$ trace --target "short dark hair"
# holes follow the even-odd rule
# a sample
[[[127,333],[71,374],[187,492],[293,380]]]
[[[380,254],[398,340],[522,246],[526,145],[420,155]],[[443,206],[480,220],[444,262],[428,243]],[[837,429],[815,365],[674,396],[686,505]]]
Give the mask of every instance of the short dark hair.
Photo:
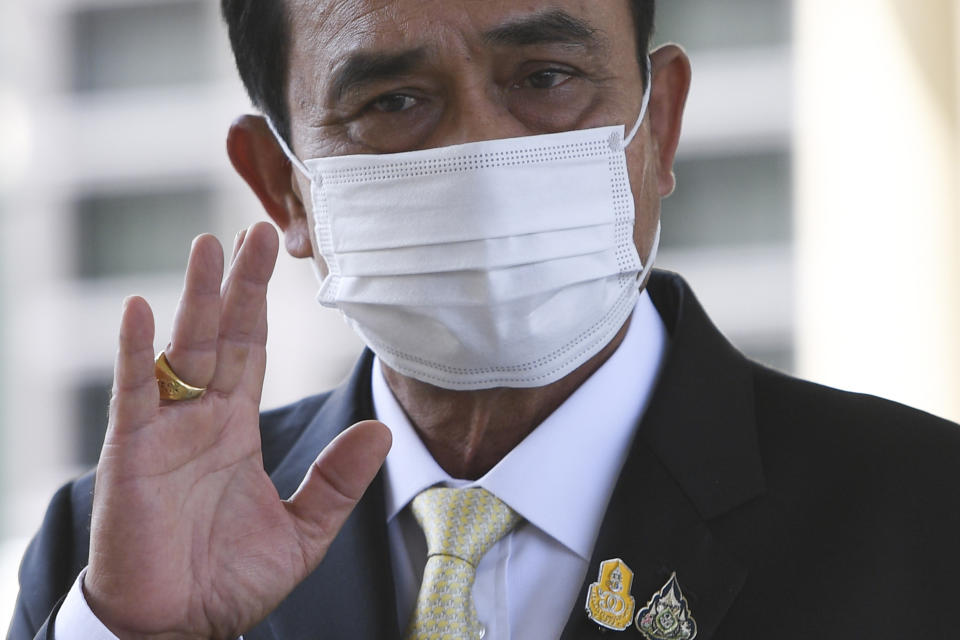
[[[287,141],[291,141],[289,109],[286,99],[287,63],[289,45],[288,22],[283,0],[221,0],[222,14],[227,26],[230,41],[239,74],[253,104],[272,120],[280,135]],[[630,0],[635,27],[638,57],[642,74],[646,74],[646,58],[654,28],[655,0]]]

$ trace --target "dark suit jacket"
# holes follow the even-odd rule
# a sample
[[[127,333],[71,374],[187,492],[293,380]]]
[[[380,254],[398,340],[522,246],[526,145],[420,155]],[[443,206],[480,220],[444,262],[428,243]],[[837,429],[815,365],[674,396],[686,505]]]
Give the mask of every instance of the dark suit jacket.
[[[655,273],[648,288],[669,332],[670,344],[658,382],[606,514],[583,589],[569,617],[563,640],[610,637],[585,617],[584,605],[588,583],[596,579],[599,562],[619,556],[634,572],[633,595],[639,608],[676,572],[702,639],[958,638],[956,604],[960,588],[960,430],[955,424],[881,399],[841,392],[791,378],[744,359],[714,328],[684,282],[673,274]],[[319,566],[267,619],[244,635],[247,640],[329,638],[398,638],[382,483],[377,478]],[[16,640],[45,636],[48,618],[87,561],[93,476],[88,475],[62,488],[53,499],[41,529],[27,551],[20,573],[21,591],[9,637]],[[319,450],[347,425],[372,416],[369,376],[371,357],[367,352],[348,381],[338,389],[262,415],[263,460],[281,495],[291,495]],[[641,637],[633,626],[622,637]]]

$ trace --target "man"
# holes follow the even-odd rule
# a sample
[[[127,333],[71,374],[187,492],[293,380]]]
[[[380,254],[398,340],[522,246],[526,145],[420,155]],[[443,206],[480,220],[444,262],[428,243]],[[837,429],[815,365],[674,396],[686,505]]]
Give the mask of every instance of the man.
[[[224,1],[239,70],[254,100],[270,118],[243,117],[229,130],[229,156],[281,230],[289,253],[314,260],[323,279],[321,301],[339,307],[371,347],[343,388],[258,417],[266,333],[264,295],[279,245],[271,227],[261,223],[240,234],[223,285],[221,247],[209,236],[195,240],[170,343],[154,367],[152,314],[142,298],[125,302],[109,424],[98,471],[60,490],[25,558],[11,637],[228,638],[402,637],[589,638],[611,633],[650,638],[747,638],[950,637],[957,562],[960,433],[954,425],[903,407],[793,380],[745,360],[714,329],[680,278],[650,271],[658,237],[659,201],[674,189],[672,167],[690,75],[688,58],[674,45],[648,53],[653,1],[287,0],[283,4]],[[446,550],[447,538],[484,539],[467,551]]]

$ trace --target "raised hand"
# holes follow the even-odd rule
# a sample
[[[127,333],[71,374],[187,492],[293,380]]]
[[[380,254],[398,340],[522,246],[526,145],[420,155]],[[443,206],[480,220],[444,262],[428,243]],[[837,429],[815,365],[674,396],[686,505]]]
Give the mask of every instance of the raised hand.
[[[199,400],[161,402],[154,374],[153,315],[144,299],[132,296],[124,304],[109,423],[97,473],[92,522],[90,560],[84,584],[85,595],[94,613],[120,638],[234,638],[266,616],[321,560],[334,536],[382,464],[390,444],[390,433],[378,422],[357,423],[322,452],[293,498],[282,501],[262,467],[258,420],[267,335],[265,293],[277,257],[278,237],[271,226],[262,222],[239,236],[230,270],[222,286],[223,252],[215,237],[200,236],[194,242],[169,347],[165,351],[172,368],[186,383],[208,389]]]

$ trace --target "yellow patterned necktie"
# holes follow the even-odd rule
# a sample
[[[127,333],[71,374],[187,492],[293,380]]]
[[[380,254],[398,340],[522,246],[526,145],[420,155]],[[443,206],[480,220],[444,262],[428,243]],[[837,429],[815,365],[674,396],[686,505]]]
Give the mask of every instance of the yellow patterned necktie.
[[[426,536],[428,556],[416,605],[405,636],[405,640],[461,640],[482,638],[485,631],[478,619],[472,595],[476,569],[481,558],[493,545],[519,523],[520,516],[486,490],[479,488],[458,489],[432,488],[419,493],[412,503],[412,510]]]

